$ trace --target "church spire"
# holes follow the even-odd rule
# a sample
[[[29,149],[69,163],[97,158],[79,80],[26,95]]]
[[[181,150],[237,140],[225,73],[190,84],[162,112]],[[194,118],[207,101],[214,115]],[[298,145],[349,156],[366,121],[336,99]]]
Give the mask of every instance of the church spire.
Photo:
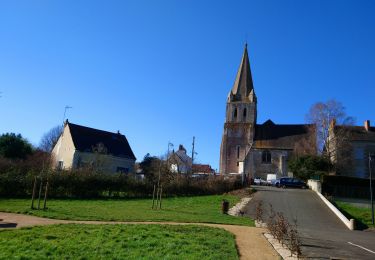
[[[248,59],[247,43],[246,43],[240,66],[239,67],[235,81],[231,91],[228,97],[228,101],[253,101],[253,103],[256,99],[254,91],[252,76],[251,74],[249,58]]]

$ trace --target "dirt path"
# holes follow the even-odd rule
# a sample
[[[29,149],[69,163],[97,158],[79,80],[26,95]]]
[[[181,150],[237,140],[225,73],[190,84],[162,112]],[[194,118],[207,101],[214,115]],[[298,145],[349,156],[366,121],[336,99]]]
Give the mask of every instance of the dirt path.
[[[236,244],[240,255],[240,259],[279,259],[279,256],[263,235],[264,229],[251,227],[231,225],[196,223],[187,223],[165,222],[138,222],[92,221],[84,221],[64,220],[50,219],[20,214],[0,212],[0,218],[3,223],[13,223],[17,224],[17,228],[40,225],[65,224],[71,223],[82,224],[157,224],[180,225],[201,225],[222,228],[234,234],[236,238]]]

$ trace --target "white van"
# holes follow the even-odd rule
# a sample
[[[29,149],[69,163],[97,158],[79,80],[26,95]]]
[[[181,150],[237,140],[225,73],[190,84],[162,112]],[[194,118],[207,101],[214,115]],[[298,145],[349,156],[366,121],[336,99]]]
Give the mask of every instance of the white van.
[[[267,174],[267,184],[270,185],[272,184],[272,181],[277,179],[277,175],[275,174]]]

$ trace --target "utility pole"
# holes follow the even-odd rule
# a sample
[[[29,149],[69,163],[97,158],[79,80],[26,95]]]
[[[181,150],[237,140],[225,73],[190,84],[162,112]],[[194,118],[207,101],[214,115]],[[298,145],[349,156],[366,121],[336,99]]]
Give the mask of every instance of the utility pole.
[[[193,165],[195,150],[194,152],[195,144],[195,136],[193,136],[192,151],[192,163]]]
[[[193,174],[193,170],[194,158],[195,150],[194,152],[195,144],[195,136],[193,136],[192,151],[192,166],[191,171]]]
[[[372,175],[371,166],[371,162],[375,157],[374,155],[370,154],[369,155],[369,170],[370,186],[370,193],[371,205],[371,209],[372,223],[374,226],[374,208],[373,199],[372,182]]]

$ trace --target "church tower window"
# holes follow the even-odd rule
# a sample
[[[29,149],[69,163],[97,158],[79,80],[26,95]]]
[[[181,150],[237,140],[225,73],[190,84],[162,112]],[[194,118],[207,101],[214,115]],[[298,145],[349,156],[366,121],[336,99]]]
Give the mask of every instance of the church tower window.
[[[263,151],[262,154],[262,163],[267,164],[271,163],[271,155],[270,151],[266,150],[267,151]]]
[[[247,114],[247,110],[248,109],[244,108],[243,113],[243,117],[246,118]]]
[[[233,115],[236,120],[237,116],[237,108],[235,108],[234,111],[234,115]]]
[[[240,155],[240,146],[237,146],[237,159],[239,159]]]

